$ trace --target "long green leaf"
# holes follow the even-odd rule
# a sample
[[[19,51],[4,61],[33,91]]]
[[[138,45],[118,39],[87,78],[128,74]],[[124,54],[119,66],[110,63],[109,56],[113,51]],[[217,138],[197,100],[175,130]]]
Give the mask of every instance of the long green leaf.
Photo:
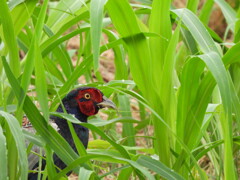
[[[38,19],[35,32],[35,38],[33,43],[34,47],[35,56],[34,60],[35,70],[35,81],[37,96],[41,109],[46,120],[49,118],[49,110],[48,106],[47,91],[47,86],[46,82],[45,69],[43,64],[43,60],[41,54],[38,44],[40,43],[41,34],[45,18],[48,2],[48,0],[45,0],[41,9]]]
[[[150,73],[149,64],[146,60],[150,59],[150,53],[146,38],[139,28],[137,19],[131,7],[126,0],[109,0],[106,5],[108,11],[114,25],[120,34],[121,37],[124,37],[124,40],[127,46],[129,58],[129,62],[133,78],[143,93],[147,95],[147,88],[145,87],[150,87],[150,83],[149,79]]]
[[[127,96],[123,95],[119,95],[118,97],[120,112],[121,116],[126,118],[127,117],[131,117],[130,101],[129,100]],[[129,123],[123,123],[123,129],[122,136],[125,137],[131,137],[126,140],[126,144],[129,146],[135,146],[135,137],[134,139],[135,134],[135,130],[133,124]]]
[[[193,63],[198,59],[202,60],[206,65],[209,69],[217,83],[220,90],[222,100],[225,112],[225,121],[221,121],[222,125],[222,129],[224,133],[225,145],[225,162],[224,167],[225,175],[231,178],[235,179],[232,151],[232,141],[231,128],[232,130],[231,123],[232,123],[231,116],[232,109],[230,87],[228,76],[225,69],[223,64],[218,54],[214,52],[206,54],[195,57],[191,60]],[[196,136],[200,130],[200,127],[203,121],[204,114],[206,110],[208,102],[209,102],[213,88],[215,83],[210,81],[211,76],[206,76],[207,79],[201,82],[209,82],[198,87],[200,95],[198,93],[196,97],[193,96],[194,101],[193,101],[193,106],[190,110],[187,117],[187,127],[185,127],[185,141],[191,149],[196,146],[198,142],[196,142],[197,137]],[[179,160],[185,156],[180,156]],[[195,103],[198,102],[198,104]],[[207,80],[209,81],[204,81]]]
[[[72,149],[62,136],[61,136],[49,125],[47,123],[43,116],[40,113],[37,108],[27,95],[24,101],[23,108],[30,121],[36,130],[42,137],[45,142],[49,145],[62,160],[67,164],[71,163],[74,159],[78,157],[77,155]],[[14,77],[5,59],[3,59],[3,65],[9,81],[13,89],[16,96],[19,101],[22,94],[24,93],[20,86],[18,82]]]
[[[139,164],[155,172],[164,178],[170,180],[182,180],[185,179],[171,169],[169,168],[165,165],[157,160],[151,158],[147,156],[143,156],[143,155],[139,157],[137,161]]]
[[[103,138],[105,139],[114,147],[122,154],[122,156],[128,159],[130,159],[129,153],[120,145],[115,142],[102,131],[98,128],[96,127],[92,124],[80,122],[79,124],[79,122],[74,116],[66,114],[60,113],[55,112],[54,115],[58,115],[57,116],[70,121],[71,122],[76,123],[88,128],[89,129],[90,129],[98,134]]]
[[[90,16],[91,34],[91,39],[93,51],[93,65],[95,72],[98,68],[99,60],[100,45],[100,41],[102,29],[103,15],[104,6],[106,1],[107,0],[92,0],[90,6]]]
[[[172,33],[171,32],[170,10],[170,8],[171,0],[167,0],[163,1],[159,0],[154,0],[152,5],[152,9],[149,22],[149,31],[155,33],[156,33],[161,37],[150,37],[150,42],[149,40],[150,45],[151,55],[151,65],[152,63],[151,70],[152,77],[157,90],[160,86],[159,76],[159,72],[161,77],[161,72],[163,69],[166,51],[168,47],[169,41],[171,38]]]
[[[16,77],[18,77],[20,74],[20,64],[18,52],[18,48],[16,38],[16,34],[15,36],[13,21],[11,17],[10,11],[7,5],[6,0],[0,0],[0,7],[1,11],[0,15],[3,32],[3,35],[1,32],[2,39],[3,39],[6,46],[5,48],[7,48],[9,52],[10,66]]]
[[[179,37],[180,29],[180,24],[179,24],[169,42],[168,49],[167,47],[166,52],[164,60],[164,64],[161,78],[159,79],[161,85],[159,89],[160,93],[161,100],[163,105],[164,117],[165,121],[171,126],[173,131],[175,131],[175,126],[177,110],[176,103],[176,99],[174,87],[174,83],[175,63],[175,50],[177,46]],[[171,111],[171,113],[167,112]]]
[[[127,163],[133,167],[137,169],[146,176],[146,178],[150,180],[154,180],[153,174],[152,176],[145,168],[144,168],[136,162],[131,160],[119,157],[115,157],[111,155],[105,154],[107,153],[100,152],[102,153],[92,153],[86,156],[82,157],[81,157],[77,159],[70,165],[61,172],[63,173],[59,173],[58,176],[55,177],[55,179],[57,179],[63,175],[61,174],[63,174],[69,171],[77,165],[77,164],[86,162],[87,161],[90,159],[94,159],[107,162],[109,161],[115,163],[122,163],[126,164]]]
[[[49,18],[46,24],[50,27],[53,33],[55,33],[65,24],[68,17],[73,18],[74,18],[75,12],[81,8],[85,3],[86,0],[70,0],[66,1],[59,1],[56,7],[50,12],[49,17]]]
[[[176,10],[172,10],[173,13],[175,13],[188,29],[199,45],[203,53],[207,53],[213,51],[219,54],[220,54],[213,40],[208,32],[204,26],[200,21],[195,14],[193,14],[190,10],[186,9],[178,9]]]
[[[21,31],[23,27],[24,27],[31,16],[35,8],[38,1],[36,0],[28,0],[18,5],[11,11],[11,15],[13,20],[15,34],[18,35]],[[15,1],[10,1],[13,2]]]
[[[199,57],[204,61],[211,72],[217,83],[220,90],[222,100],[225,113],[225,117],[221,123],[224,136],[224,144],[225,148],[224,153],[224,161],[225,159],[224,166],[224,170],[226,179],[236,179],[235,169],[233,161],[232,138],[232,105],[231,101],[232,99],[231,95],[229,79],[227,73],[221,60],[218,56],[217,54],[213,55],[203,55]],[[212,56],[212,58],[209,57]]]
[[[81,180],[81,179],[88,180],[94,179],[92,177],[96,174],[94,173],[96,172],[88,170],[83,167],[81,167],[79,171],[78,179]]]
[[[116,70],[115,75],[115,79],[118,80],[128,79],[128,68],[125,61],[125,54],[124,50],[123,45],[118,45],[120,46],[113,47],[114,55],[115,59],[114,60]],[[103,32],[107,35],[109,39],[108,40],[109,42],[113,42],[119,39],[119,38],[116,33],[113,32],[105,29],[103,29]]]
[[[0,115],[4,118],[7,124],[8,125],[11,132],[16,145],[17,151],[19,158],[19,166],[21,173],[21,179],[25,179],[27,178],[28,168],[28,163],[26,151],[25,143],[23,134],[21,130],[21,128],[16,118],[10,114],[7,113],[3,111],[0,111]]]

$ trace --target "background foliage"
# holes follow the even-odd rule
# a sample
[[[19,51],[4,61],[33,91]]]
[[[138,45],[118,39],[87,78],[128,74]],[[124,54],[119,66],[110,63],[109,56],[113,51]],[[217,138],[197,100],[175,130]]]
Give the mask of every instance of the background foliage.
[[[120,0],[63,0],[59,1],[17,0],[12,1],[0,0],[0,81],[0,179],[27,179],[28,169],[28,156],[33,145],[41,147],[39,159],[45,158],[42,152],[46,152],[47,167],[43,172],[44,178],[55,179],[64,178],[66,173],[71,170],[80,175],[81,179],[158,179],[162,178],[169,179],[239,179],[240,109],[240,86],[239,79],[240,43],[240,16],[239,1],[209,0],[205,1],[189,0],[181,3],[182,9],[177,3],[170,0],[138,0],[134,1]],[[92,136],[88,150],[84,149],[80,142],[76,139],[79,155],[75,153],[63,138],[49,125],[49,115],[54,112],[62,97],[72,89],[83,84],[96,87],[102,90],[107,97],[112,96],[120,111],[103,110],[107,116],[97,116],[90,118],[89,123],[80,123],[91,130]],[[103,78],[102,61],[104,53],[114,53],[114,78],[110,81]],[[215,32],[217,24],[212,23],[212,12],[217,8],[223,15],[224,29]],[[56,173],[51,156],[54,151],[67,164],[68,168]],[[21,129],[22,118],[25,113],[38,133],[33,134]],[[69,50],[68,41],[75,36],[80,45]],[[79,123],[71,116],[64,114],[57,114],[74,123]],[[25,147],[26,139],[32,143]]]

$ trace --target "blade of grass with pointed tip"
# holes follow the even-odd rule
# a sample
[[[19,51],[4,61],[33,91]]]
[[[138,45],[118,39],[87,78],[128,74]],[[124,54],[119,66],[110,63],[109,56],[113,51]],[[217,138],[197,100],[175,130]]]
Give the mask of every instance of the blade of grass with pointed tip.
[[[46,14],[48,2],[48,0],[45,0],[41,9],[40,12],[37,23],[35,32],[35,36],[33,44],[34,48],[34,54],[35,56],[34,60],[35,70],[35,83],[38,101],[44,117],[47,121],[49,117],[48,99],[46,79],[45,70],[43,63],[43,58],[42,60],[41,52],[39,47],[41,36],[42,31]]]
[[[6,0],[0,0],[0,7],[1,11],[0,15],[2,28],[3,32],[2,36],[3,42],[4,40],[5,47],[8,50],[10,66],[16,77],[18,77],[20,74],[20,62],[19,58],[17,42],[16,39],[17,39],[15,35],[13,21],[11,17],[10,11],[6,2]],[[5,55],[6,53],[6,49],[5,50]]]
[[[90,6],[90,16],[91,34],[91,38],[93,54],[93,64],[94,70],[95,72],[98,68],[100,47],[100,40],[102,31],[103,13],[104,7],[106,0],[92,0]]]
[[[28,163],[26,151],[25,143],[23,134],[20,127],[19,123],[15,117],[10,114],[7,113],[3,111],[0,111],[0,114],[3,118],[4,116],[5,121],[7,124],[11,132],[13,138],[15,142],[19,159],[18,164],[19,162],[19,166],[21,173],[20,175],[21,179],[25,179],[27,178],[28,168]]]

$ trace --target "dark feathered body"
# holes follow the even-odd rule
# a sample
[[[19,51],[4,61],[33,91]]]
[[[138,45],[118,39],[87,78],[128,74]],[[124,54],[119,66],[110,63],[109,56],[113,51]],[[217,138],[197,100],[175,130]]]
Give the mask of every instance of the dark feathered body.
[[[101,91],[95,88],[82,87],[68,93],[66,97],[62,100],[62,104],[57,108],[56,112],[66,112],[75,116],[79,121],[83,122],[87,122],[88,116],[97,114],[99,109],[104,107],[108,107],[115,108],[115,105],[111,101],[104,97]],[[77,154],[77,149],[71,134],[67,121],[61,118],[54,116],[50,117],[56,124],[58,128],[58,131],[74,150]],[[86,128],[78,124],[73,124],[74,129],[78,137],[83,144],[85,148],[87,148],[89,136],[89,130]],[[54,153],[53,159],[55,165],[62,169],[66,167],[65,163],[61,161],[61,159]],[[28,179],[37,179],[37,173],[30,173]],[[42,163],[42,169],[46,168],[45,167],[46,163],[44,160]],[[38,168],[38,163],[37,163],[34,168]]]
[[[70,114],[74,115],[79,121],[83,122],[87,122],[87,120],[88,116],[85,115],[80,112],[75,100],[68,96],[64,98],[62,102],[64,106],[67,113]],[[72,137],[70,131],[67,121],[58,117],[51,117],[51,119],[53,119],[57,125],[59,130],[58,131],[68,142],[72,148],[76,151],[76,148]],[[82,142],[85,147],[86,149],[88,144],[89,131],[88,129],[78,124],[73,124],[73,126],[77,135]],[[57,112],[64,112],[64,111],[61,105],[60,105],[57,110]]]
[[[75,100],[72,98],[76,95],[75,94],[74,92],[64,98],[62,102],[66,111],[68,114],[72,114],[78,119],[82,122],[87,122],[87,117],[89,117],[85,115],[80,112]],[[68,142],[69,144],[74,150],[77,154],[77,150],[73,139],[71,133],[69,133],[70,131],[67,121],[58,117],[55,117],[55,116],[51,118],[54,120],[57,125],[59,130],[58,131]],[[77,135],[85,147],[86,148],[87,148],[89,136],[89,130],[86,128],[82,126],[77,124],[73,124],[74,129]],[[62,162],[60,158],[59,159],[55,153],[53,158],[55,165],[62,169],[66,167],[65,163]],[[64,112],[62,105],[60,105],[57,110],[57,112]]]
[[[64,138],[74,150],[77,154],[77,149],[75,145],[74,141],[70,132],[70,130],[67,121],[61,118],[54,116],[53,117],[52,115],[51,120],[52,118],[57,125],[58,129],[58,131]],[[69,114],[73,114],[75,117],[76,118],[82,122],[87,122],[87,120],[88,116],[85,115],[80,112],[75,100],[68,96],[64,98],[62,102],[64,106],[67,113]],[[72,124],[77,135],[83,144],[85,148],[87,148],[89,136],[89,130],[85,127],[82,126],[78,124]],[[65,164],[60,158],[59,159],[55,153],[53,158],[54,160],[54,164],[60,168],[63,169],[67,166]],[[57,110],[57,112],[64,112],[64,111],[61,105],[60,105]]]

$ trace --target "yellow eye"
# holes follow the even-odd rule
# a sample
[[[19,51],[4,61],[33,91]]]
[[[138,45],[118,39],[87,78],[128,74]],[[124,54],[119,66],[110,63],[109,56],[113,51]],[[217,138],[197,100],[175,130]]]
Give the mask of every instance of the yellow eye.
[[[90,99],[91,97],[92,96],[88,93],[85,93],[84,95],[85,99]]]

